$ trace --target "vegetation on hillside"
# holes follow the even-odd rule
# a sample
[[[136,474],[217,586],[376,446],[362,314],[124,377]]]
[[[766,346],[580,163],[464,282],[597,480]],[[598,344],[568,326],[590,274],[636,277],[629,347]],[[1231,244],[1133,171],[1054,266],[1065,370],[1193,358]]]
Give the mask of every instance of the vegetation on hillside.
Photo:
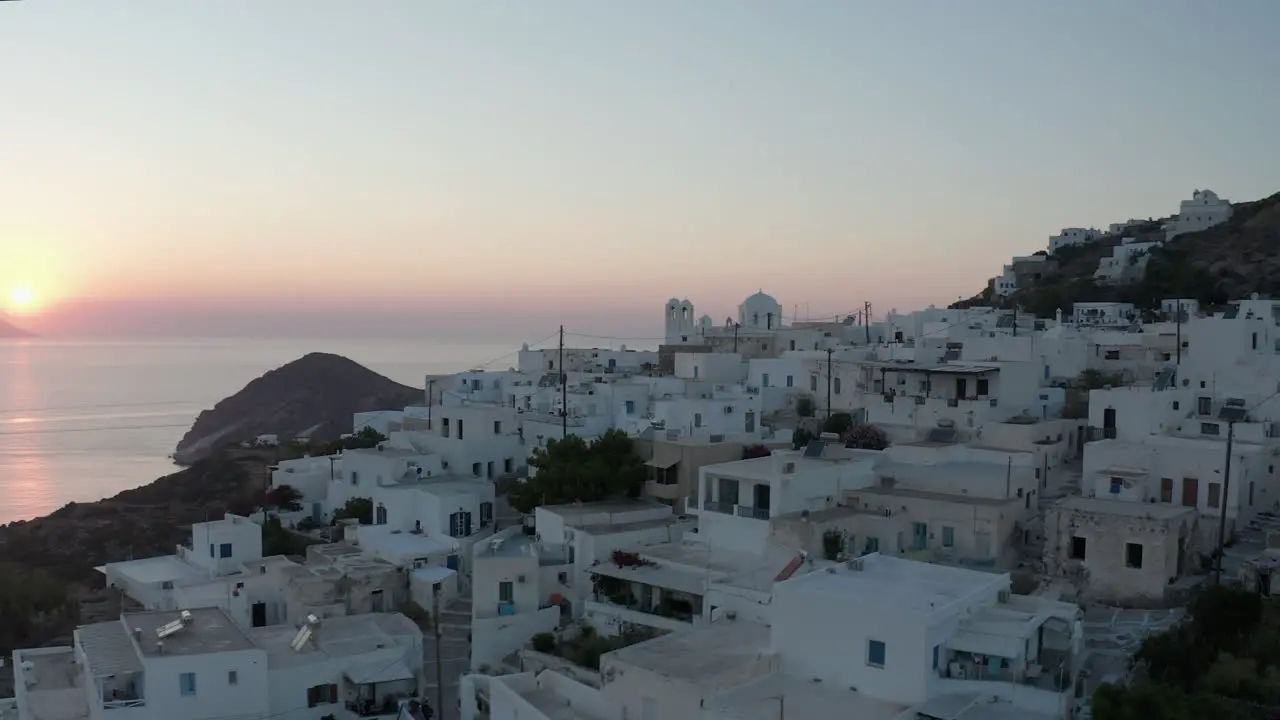
[[[531,513],[536,506],[639,497],[646,475],[644,463],[634,450],[632,440],[623,432],[615,429],[588,443],[576,435],[549,441],[546,447],[536,449],[529,463],[534,472],[533,477],[513,489],[508,498],[512,507],[523,513]]]
[[[1210,586],[1200,591],[1188,606],[1186,619],[1168,631],[1148,638],[1133,658],[1141,679],[1130,687],[1102,685],[1093,696],[1094,720],[1196,720],[1207,717],[1216,720],[1248,720],[1277,717],[1280,712],[1280,607],[1255,593],[1235,587]]]
[[[968,300],[957,302],[952,307],[983,305],[1018,307],[1039,317],[1052,318],[1058,309],[1070,314],[1074,302],[1130,302],[1142,310],[1158,309],[1161,300],[1168,298],[1196,299],[1204,307],[1218,306],[1256,293],[1280,296],[1280,192],[1262,200],[1234,204],[1231,220],[1203,231],[1186,234],[1152,250],[1143,280],[1123,285],[1102,285],[1093,280],[1100,259],[1110,255],[1118,237],[1062,249],[1053,255],[1058,266],[1038,282],[1005,298],[993,298],[990,287]],[[1153,224],[1126,234],[1142,241],[1161,238]]]

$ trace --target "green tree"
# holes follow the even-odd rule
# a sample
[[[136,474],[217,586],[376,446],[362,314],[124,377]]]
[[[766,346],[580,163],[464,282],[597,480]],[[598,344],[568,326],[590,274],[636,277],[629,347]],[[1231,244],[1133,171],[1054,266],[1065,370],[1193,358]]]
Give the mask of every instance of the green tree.
[[[813,417],[815,413],[815,403],[811,397],[802,395],[797,398],[795,404],[796,413],[801,417]]]
[[[831,415],[824,423],[822,428],[822,432],[842,435],[854,425],[852,414],[840,412]]]
[[[263,506],[285,511],[298,511],[302,509],[300,501],[302,497],[301,493],[290,485],[283,484],[273,488],[266,492]]]
[[[756,444],[744,447],[742,459],[751,459],[770,456],[773,452],[768,448],[761,444]]]
[[[349,498],[342,508],[336,509],[333,515],[334,521],[350,518],[356,518],[359,524],[368,525],[373,524],[373,504],[371,498],[361,497]]]
[[[589,443],[575,435],[548,442],[547,447],[536,449],[529,463],[534,472],[530,479],[513,490],[508,497],[512,507],[523,513],[530,513],[536,506],[639,497],[646,475],[644,463],[634,450],[632,441],[624,432],[614,429]]]

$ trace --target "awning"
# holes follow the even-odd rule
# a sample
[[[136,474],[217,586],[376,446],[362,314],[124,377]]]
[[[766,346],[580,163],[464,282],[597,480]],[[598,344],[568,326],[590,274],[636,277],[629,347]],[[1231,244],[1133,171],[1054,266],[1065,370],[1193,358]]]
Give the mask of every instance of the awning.
[[[960,630],[954,634],[947,642],[947,646],[950,650],[967,652],[979,655],[992,656],[1007,659],[1014,659],[1020,657],[1026,648],[1023,638]]]
[[[677,464],[681,458],[681,452],[679,446],[670,443],[654,442],[654,456],[644,464],[648,466],[663,469],[667,469]]]
[[[607,559],[587,569],[590,573],[696,595],[703,595],[706,591],[706,574],[682,570],[660,565],[648,565],[640,567],[619,567]]]
[[[352,682],[358,684],[366,684],[410,680],[415,677],[413,672],[402,659],[389,665],[385,662],[364,664],[347,669],[344,674]]]

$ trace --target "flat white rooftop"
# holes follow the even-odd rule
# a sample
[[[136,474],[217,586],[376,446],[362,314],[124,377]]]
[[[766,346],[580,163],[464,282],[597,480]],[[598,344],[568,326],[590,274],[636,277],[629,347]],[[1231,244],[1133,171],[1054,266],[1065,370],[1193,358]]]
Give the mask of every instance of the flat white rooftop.
[[[542,506],[538,509],[553,513],[561,518],[567,523],[572,525],[576,522],[580,522],[585,518],[603,514],[615,514],[664,509],[670,511],[669,507],[659,503],[643,500],[626,500],[622,501],[609,501]]]
[[[821,594],[838,597],[853,604],[895,608],[901,611],[930,615],[943,610],[960,600],[985,590],[1007,589],[1010,584],[1010,576],[915,561],[874,553],[852,562],[797,576],[778,584],[775,593]]]
[[[1158,503],[1142,503],[1102,498],[1088,498],[1076,496],[1062,499],[1057,505],[1059,509],[1088,513],[1109,514],[1135,518],[1149,518],[1159,520],[1166,520],[1196,514],[1196,508]]]
[[[613,662],[624,663],[666,677],[680,679],[702,687],[716,687],[720,678],[741,676],[743,669],[761,661],[769,652],[770,638],[768,626],[756,623],[724,620],[682,632],[672,633],[607,653],[602,657],[601,666]]]
[[[761,680],[736,688],[709,701],[710,705],[719,710],[723,717],[735,720],[775,720],[780,717],[815,718],[855,718],[859,720],[897,720],[909,707],[871,698],[854,691],[808,680],[775,674]]]
[[[313,632],[310,640],[298,652],[292,649],[291,644],[299,630],[290,625],[253,628],[246,631],[251,644],[267,653],[269,668],[296,667],[333,658],[353,657],[400,645],[395,638],[421,636],[421,630],[406,617],[398,613],[371,613],[323,619]]]
[[[182,611],[161,611],[126,613],[122,616],[124,626],[141,632],[141,642],[137,643],[142,656],[153,657],[163,655],[193,655],[248,650],[254,648],[248,638],[220,608],[211,607],[190,609],[191,620],[184,628],[164,638],[162,649],[158,644],[157,629],[179,619]]]
[[[105,567],[140,584],[153,585],[167,581],[176,583],[197,581],[209,579],[206,572],[180,559],[175,555],[164,555],[153,557],[107,564]]]
[[[394,532],[386,526],[377,526],[365,525],[359,526],[358,533],[361,547],[372,552],[379,552],[394,558],[415,558],[450,552],[454,551],[454,546],[443,541],[424,534],[417,534],[406,532]]]
[[[74,649],[70,647],[19,649],[14,654],[15,665],[14,673],[20,704],[25,704],[27,712],[22,720],[86,720],[90,717],[81,669],[76,663]],[[29,662],[31,667],[23,667]]]

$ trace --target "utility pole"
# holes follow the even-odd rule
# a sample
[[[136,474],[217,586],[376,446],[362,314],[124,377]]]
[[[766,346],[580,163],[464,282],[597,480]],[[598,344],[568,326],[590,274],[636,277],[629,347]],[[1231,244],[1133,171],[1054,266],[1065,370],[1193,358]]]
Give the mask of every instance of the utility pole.
[[[1217,542],[1217,550],[1214,573],[1214,585],[1220,585],[1225,544],[1225,528],[1227,517],[1228,496],[1235,424],[1237,419],[1234,414],[1227,418],[1228,430],[1226,445],[1226,456],[1224,464],[1222,491],[1219,498],[1220,512]],[[1227,407],[1221,415],[1226,413]]]
[[[1179,298],[1176,308],[1176,357],[1174,377],[1176,382],[1177,376],[1177,371],[1180,367],[1181,353],[1182,346],[1181,337],[1182,311],[1182,304]]]
[[[870,329],[870,320],[872,304],[868,301],[864,301],[863,321],[865,332],[866,345],[870,345],[871,340]]]
[[[831,397],[832,393],[832,356],[834,351],[831,347],[826,350],[827,356],[827,395],[826,399],[827,413],[828,422],[832,416],[832,401]]]
[[[433,606],[431,618],[435,640],[436,687],[436,717],[444,719],[443,691],[442,640],[441,622],[439,598],[441,589],[441,580],[433,584]]]
[[[564,365],[564,328],[561,324],[559,331],[559,369],[560,377],[562,406],[561,410],[562,420],[562,439],[567,438],[568,417],[567,406],[567,376]]]
[[[434,397],[433,388],[436,380],[433,378],[428,380],[427,385],[426,399],[428,408],[428,430],[433,430],[432,413],[432,407],[434,403]]]
[[[734,322],[733,327],[733,352],[736,353],[738,352],[738,333],[740,325],[738,322]]]

